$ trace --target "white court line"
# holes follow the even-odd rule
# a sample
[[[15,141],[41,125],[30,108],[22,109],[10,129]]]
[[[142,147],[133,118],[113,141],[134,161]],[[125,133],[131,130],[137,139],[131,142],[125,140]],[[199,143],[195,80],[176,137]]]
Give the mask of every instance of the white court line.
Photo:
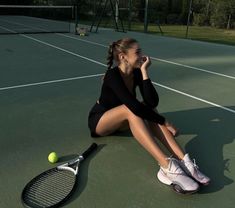
[[[8,87],[4,87],[0,88],[0,91],[13,89],[27,87],[31,86],[35,86],[49,84],[63,82],[75,80],[88,78],[102,76],[105,74],[94,74],[96,75],[91,75],[76,77],[61,79],[48,81],[33,83],[26,84],[13,86]]]
[[[191,95],[175,89],[168,87],[164,85],[159,84],[155,82],[153,82],[153,84],[158,86],[183,95],[194,99],[205,103],[230,112],[235,114],[235,110],[225,107],[220,105]],[[21,36],[32,40],[48,46],[62,51],[81,58],[96,64],[101,65],[106,67],[106,65],[102,63],[86,57],[79,55],[64,49],[48,43],[26,35],[21,35]],[[98,74],[96,75],[91,75],[82,77],[63,79],[59,80],[55,80],[43,82],[34,83],[22,85],[14,86],[10,87],[0,88],[0,90],[14,89],[16,88],[32,86],[46,84],[58,82],[62,82],[69,81],[75,79],[87,78],[89,77],[100,76],[104,74]]]
[[[205,103],[211,105],[222,109],[228,111],[232,113],[235,113],[235,110],[228,108],[212,102],[196,97],[178,90],[168,87],[164,85],[158,84],[160,83],[153,82],[151,82],[155,85],[168,90],[172,91],[185,96],[189,97],[194,99]]]
[[[0,28],[1,28],[7,31],[13,33],[17,33],[14,31],[9,29],[2,26],[0,26]]]
[[[83,42],[89,43],[95,45],[96,45],[107,48],[109,47],[106,45],[91,41],[86,40],[71,36],[59,33],[55,33],[58,35],[63,36],[68,38],[77,40]]]
[[[228,75],[224,74],[211,71],[200,68],[187,65],[178,63],[177,62],[169,61],[164,59],[160,59],[155,57],[150,57],[151,59],[162,62],[174,65],[180,66],[186,68],[188,68],[203,72],[215,75],[224,77],[232,79],[235,79],[235,77],[233,76]],[[84,42],[95,45],[101,46],[107,48],[108,48],[108,46],[101,44],[100,44],[96,42],[85,40],[78,38],[77,38],[67,35],[57,33],[57,35],[63,36],[68,38],[75,39],[79,41]]]
[[[2,20],[0,21],[6,22],[12,24],[23,26],[27,28],[36,29],[37,30],[41,30],[43,32],[49,32],[49,31],[42,28],[36,27],[31,26],[20,23],[7,20]],[[13,32],[11,30],[4,28],[7,30],[11,32]],[[14,33],[16,33],[15,30]]]
[[[65,37],[72,39],[78,40],[79,41],[88,43],[93,45],[97,45],[103,47],[108,48],[108,46],[98,43],[91,41],[86,40],[71,36],[59,33],[56,33],[57,35]]]
[[[22,36],[29,39],[33,40],[40,43],[51,47],[59,50],[74,56],[81,58],[94,63],[97,64],[101,65],[106,67],[107,65],[100,62],[98,62],[94,60],[78,54],[72,52],[67,50],[60,47],[58,47],[49,43],[45,42],[35,38],[31,37],[30,36],[21,34],[21,36]]]
[[[227,75],[220,73],[215,72],[203,69],[196,67],[191,66],[178,63],[170,61],[168,61],[166,60],[153,57],[151,57],[151,59],[167,63],[183,67],[193,69],[195,70],[204,72],[209,73],[211,74],[220,76],[232,79],[235,79],[235,77]]]

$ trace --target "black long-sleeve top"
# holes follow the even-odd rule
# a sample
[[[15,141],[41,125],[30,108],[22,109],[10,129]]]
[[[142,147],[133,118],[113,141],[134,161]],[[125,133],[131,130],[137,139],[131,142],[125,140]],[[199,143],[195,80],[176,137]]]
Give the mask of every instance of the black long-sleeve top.
[[[133,92],[131,93],[126,86],[122,78],[118,67],[114,67],[116,68],[108,69],[104,77],[101,93],[99,100],[99,104],[101,104],[104,108],[108,110],[123,104],[127,106],[134,114],[144,119],[155,122],[160,124],[164,124],[165,118],[154,111],[153,108],[157,106],[159,102],[159,98],[157,92],[152,84],[150,79],[143,80],[142,75],[140,69],[135,69],[133,73],[134,73],[134,81]],[[136,99],[136,92],[135,90],[138,85],[141,94],[143,98],[144,104]]]

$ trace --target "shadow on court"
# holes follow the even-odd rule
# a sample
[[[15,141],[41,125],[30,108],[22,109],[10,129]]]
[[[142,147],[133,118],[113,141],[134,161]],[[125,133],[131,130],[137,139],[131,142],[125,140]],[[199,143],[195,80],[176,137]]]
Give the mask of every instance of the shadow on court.
[[[203,187],[199,193],[209,193],[218,191],[222,189],[226,186],[232,184],[234,180],[225,176],[226,171],[230,171],[228,166],[232,165],[229,158],[232,152],[227,152],[224,146],[233,142],[235,138],[235,130],[233,126],[235,122],[235,115],[231,113],[220,110],[217,108],[205,108],[201,109],[197,109],[188,111],[182,111],[173,113],[165,114],[167,118],[168,116],[174,119],[178,127],[182,130],[182,134],[190,134],[197,135],[192,139],[186,143],[185,148],[186,152],[189,152],[192,156],[196,158],[200,168],[204,172],[211,178],[211,184],[207,187]],[[230,109],[234,109],[234,107],[230,107]]]
[[[70,203],[75,200],[77,200],[83,191],[85,190],[88,180],[89,165],[91,160],[107,145],[103,144],[100,144],[96,150],[85,160],[82,162],[79,168],[80,168],[78,175],[78,180],[74,192],[69,200],[65,202],[64,206]],[[74,159],[77,155],[70,155],[62,157],[61,161],[66,162],[66,161]]]
[[[214,107],[209,108],[205,108],[189,110],[164,113],[164,116],[176,125],[181,130],[181,135],[176,139],[180,144],[184,143],[185,150],[190,153],[192,158],[196,157],[196,161],[202,171],[209,176],[212,180],[210,185],[206,187],[202,187],[198,194],[207,194],[220,191],[226,186],[230,185],[234,182],[234,178],[225,177],[226,171],[229,171],[229,162],[230,156],[235,154],[231,151],[235,148],[229,146],[230,152],[224,146],[233,142],[235,138],[235,131],[232,126],[235,122],[235,118],[234,114],[219,109]],[[103,151],[107,144],[104,144],[110,139],[109,145],[115,145],[113,141],[121,143],[126,139],[132,139],[132,134],[129,131],[125,132],[120,132],[108,137],[103,137],[95,139],[95,140],[99,145],[97,150],[81,164],[78,179],[78,183],[74,193],[70,199],[64,204],[67,205],[75,201],[79,202],[79,198],[82,193],[86,191],[86,188],[89,181],[90,162],[94,159],[94,157]],[[60,158],[60,162],[64,162],[68,160],[73,159],[75,155],[68,155]],[[185,140],[184,135],[193,135],[193,138]],[[110,157],[112,157],[112,152],[110,152]],[[230,107],[228,108],[234,109],[234,107]],[[171,192],[170,187],[168,192]],[[108,169],[113,167],[107,167]],[[231,166],[235,164],[230,164]]]
[[[206,108],[182,111],[172,112],[168,113],[164,113],[164,116],[176,125],[180,130],[181,134],[177,139],[178,142],[181,143],[181,135],[195,135],[192,139],[186,142],[185,147],[186,152],[190,153],[191,157],[192,158],[196,157],[196,161],[202,171],[206,174],[211,178],[211,184],[205,187],[201,187],[200,194],[216,192],[222,189],[226,186],[232,184],[234,180],[225,176],[226,171],[230,172],[229,171],[230,162],[229,156],[234,153],[230,152],[226,152],[224,149],[224,145],[229,144],[233,142],[235,138],[235,130],[232,126],[235,122],[235,114],[227,112],[214,107],[210,108]],[[132,137],[131,132],[127,131],[125,132],[121,132],[115,133],[115,137]],[[234,107],[229,107],[230,109],[234,109]]]

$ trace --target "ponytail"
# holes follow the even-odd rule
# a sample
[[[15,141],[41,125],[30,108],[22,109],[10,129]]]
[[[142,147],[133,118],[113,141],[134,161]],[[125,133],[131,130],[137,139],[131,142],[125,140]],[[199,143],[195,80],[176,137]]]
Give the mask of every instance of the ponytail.
[[[107,65],[108,69],[111,69],[113,64],[114,54],[113,56],[113,51],[115,46],[115,42],[113,42],[113,43],[109,45],[108,53],[107,60]]]

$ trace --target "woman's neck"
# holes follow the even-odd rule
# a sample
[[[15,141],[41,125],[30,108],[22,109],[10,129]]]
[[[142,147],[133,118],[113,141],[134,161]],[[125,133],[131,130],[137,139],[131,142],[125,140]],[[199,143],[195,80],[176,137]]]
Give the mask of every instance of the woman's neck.
[[[126,65],[121,64],[119,65],[118,66],[118,67],[121,72],[123,76],[128,76],[133,75],[133,68],[129,67],[126,67]]]

